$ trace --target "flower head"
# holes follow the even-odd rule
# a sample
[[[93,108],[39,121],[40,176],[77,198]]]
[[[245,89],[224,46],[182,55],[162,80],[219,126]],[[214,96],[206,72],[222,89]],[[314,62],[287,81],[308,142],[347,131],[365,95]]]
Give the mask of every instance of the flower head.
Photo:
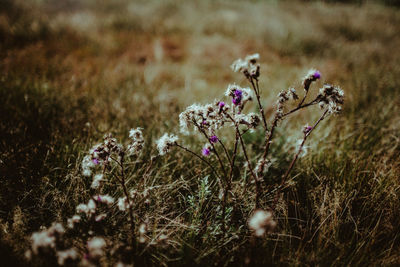
[[[259,237],[263,235],[268,231],[270,231],[274,229],[276,225],[276,223],[273,219],[271,212],[262,210],[256,210],[251,217],[248,224],[249,228],[253,230],[255,235]]]
[[[178,137],[177,136],[172,134],[170,135],[167,133],[165,133],[161,138],[156,141],[157,147],[160,155],[165,155],[168,151],[169,153],[170,148],[175,145],[175,144],[178,139]]]
[[[311,69],[303,79],[303,84],[305,91],[308,91],[311,84],[311,83],[315,81],[321,77],[321,73],[317,70],[313,69]]]
[[[210,144],[206,144],[202,149],[202,155],[205,156],[210,156],[212,148]]]
[[[136,155],[140,153],[144,146],[144,140],[141,128],[137,128],[135,129],[131,129],[129,133],[129,136],[131,140],[131,142],[128,147],[128,152],[133,155]]]
[[[214,135],[209,138],[209,139],[211,143],[217,143],[219,140],[217,136],[215,135]]]

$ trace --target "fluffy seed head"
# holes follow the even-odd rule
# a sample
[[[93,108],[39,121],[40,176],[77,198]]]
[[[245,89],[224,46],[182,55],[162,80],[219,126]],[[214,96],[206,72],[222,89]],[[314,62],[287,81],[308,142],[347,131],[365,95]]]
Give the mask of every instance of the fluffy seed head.
[[[276,225],[276,223],[273,219],[271,212],[262,210],[256,210],[251,217],[248,224],[249,228],[253,230],[255,235],[259,237],[265,234],[265,233],[274,229]]]
[[[178,137],[177,136],[172,134],[170,135],[167,133],[165,133],[161,138],[156,141],[157,148],[159,152],[160,155],[164,155],[169,152],[170,148],[173,147],[178,139]]]

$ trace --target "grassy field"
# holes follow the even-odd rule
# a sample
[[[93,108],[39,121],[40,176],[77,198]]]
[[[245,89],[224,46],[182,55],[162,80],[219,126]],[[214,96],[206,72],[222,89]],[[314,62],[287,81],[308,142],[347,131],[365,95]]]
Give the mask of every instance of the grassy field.
[[[140,157],[130,163],[128,187],[149,192],[135,210],[137,223],[147,221],[146,241],[137,248],[137,265],[260,265],[399,265],[400,260],[400,11],[396,7],[375,3],[361,4],[285,1],[155,1],[75,1],[20,1],[4,0],[0,12],[0,258],[10,262],[10,266],[55,266],[53,257],[36,257],[28,263],[23,255],[30,246],[31,234],[55,221],[66,223],[79,203],[86,203],[94,193],[90,188],[91,180],[83,176],[81,163],[88,150],[110,131],[121,140],[127,140],[130,128],[142,127],[146,145]],[[323,121],[308,142],[309,152],[297,162],[291,174],[290,185],[281,193],[275,213],[276,229],[262,238],[254,238],[248,229],[246,221],[253,208],[254,185],[248,182],[250,175],[245,173],[235,178],[233,190],[238,199],[229,199],[227,219],[230,225],[224,238],[220,233],[217,186],[207,166],[183,151],[177,150],[163,157],[155,157],[150,166],[150,158],[158,153],[154,142],[165,132],[179,133],[179,113],[193,103],[208,103],[222,97],[229,83],[246,84],[245,78],[229,69],[233,61],[252,53],[260,53],[262,101],[269,122],[273,117],[277,93],[293,85],[301,92],[301,79],[311,67],[322,72],[322,79],[312,86],[319,88],[326,81],[342,87],[346,94],[342,114]],[[318,108],[313,107],[282,122],[277,129],[277,136],[271,148],[275,160],[265,181],[265,188],[275,188],[293,156],[293,144],[301,135],[301,127],[318,119]],[[91,226],[65,236],[66,242],[84,253],[89,230],[106,238],[110,251],[122,251],[126,241],[128,216],[113,211],[103,225]],[[255,157],[262,147],[262,135],[256,134],[243,136],[255,152],[250,156]],[[109,251],[100,263],[106,266],[131,257]],[[193,137],[183,137],[183,142],[195,150],[201,150],[202,143]],[[273,203],[266,191],[261,204],[265,210]],[[104,190],[117,197],[122,192],[111,185]],[[167,236],[165,240],[152,243],[161,235]]]

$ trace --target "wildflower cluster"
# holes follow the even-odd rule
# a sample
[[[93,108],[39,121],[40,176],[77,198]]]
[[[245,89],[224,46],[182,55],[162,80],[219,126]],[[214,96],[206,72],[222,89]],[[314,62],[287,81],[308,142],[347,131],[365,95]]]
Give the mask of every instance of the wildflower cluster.
[[[76,214],[67,219],[67,229],[73,231],[78,231],[77,226],[86,227],[83,223],[89,225],[102,223],[110,214],[114,213],[116,208],[123,212],[128,211],[129,219],[131,226],[131,243],[135,244],[135,223],[132,209],[133,205],[133,200],[139,193],[135,190],[128,191],[125,174],[125,156],[139,156],[144,146],[144,138],[140,127],[129,131],[129,141],[125,146],[120,143],[110,134],[105,135],[102,143],[97,144],[90,149],[88,155],[83,158],[82,163],[82,174],[87,177],[93,176],[91,188],[100,192],[102,183],[107,179],[110,184],[115,183],[119,184],[122,195],[117,200],[113,197],[107,194],[95,194],[85,203],[81,203],[76,206]],[[32,234],[32,249],[27,251],[27,257],[38,253],[41,248],[47,248],[54,252],[57,258],[58,264],[63,265],[71,260],[80,260],[80,264],[84,266],[97,266],[101,257],[105,254],[106,244],[105,239],[100,236],[93,236],[94,232],[91,230],[87,233],[91,238],[87,240],[86,253],[79,253],[74,249],[61,250],[62,245],[61,238],[66,231],[60,222],[52,225],[49,229]],[[141,194],[141,200],[148,196],[147,190]],[[97,169],[99,173],[94,174]]]
[[[156,141],[157,155],[164,156],[174,148],[182,149],[207,165],[219,190],[208,190],[207,195],[215,192],[219,195],[214,197],[219,204],[217,217],[222,221],[216,227],[215,233],[223,237],[230,233],[226,221],[231,215],[232,208],[238,205],[239,200],[234,193],[241,189],[254,198],[254,211],[250,218],[245,218],[255,237],[260,237],[274,230],[278,222],[274,221],[277,201],[290,173],[299,157],[304,156],[307,151],[306,140],[321,122],[329,115],[339,113],[344,102],[344,92],[338,87],[325,84],[314,99],[306,102],[312,84],[321,78],[321,73],[316,70],[310,70],[302,81],[304,93],[301,98],[293,87],[278,93],[274,113],[268,123],[262,102],[259,80],[260,74],[259,54],[255,54],[236,60],[231,67],[236,72],[241,72],[250,84],[250,88],[230,83],[225,92],[225,99],[216,100],[209,104],[191,104],[179,116],[180,132],[185,135],[192,134],[202,139],[202,145],[193,150],[185,146],[177,135],[169,133],[164,134]],[[130,129],[128,144],[123,145],[110,134],[105,135],[102,142],[92,147],[82,161],[82,175],[91,178],[91,190],[96,192],[86,201],[77,205],[75,214],[67,220],[68,230],[75,230],[84,223],[96,225],[115,218],[116,214],[121,214],[129,227],[126,250],[132,255],[137,255],[137,245],[148,243],[149,222],[135,208],[142,204],[149,206],[150,202],[149,194],[150,188],[139,189],[138,182],[133,182],[128,176],[126,160],[130,157],[136,157],[137,162],[144,147],[142,128]],[[322,110],[318,120],[310,125],[306,124],[302,130],[303,138],[297,141],[295,155],[278,183],[273,186],[267,184],[268,172],[276,161],[269,153],[279,123],[293,113],[317,104]],[[69,260],[81,259],[81,265],[100,265],[101,258],[105,256],[110,243],[107,239],[91,230],[85,236],[85,253],[80,253],[73,248],[57,249],[57,240],[66,232],[61,224],[54,224],[47,230],[43,230],[32,235],[32,249],[26,254],[38,254],[43,248],[56,250],[57,262],[62,265]],[[258,150],[252,149],[261,143],[250,142],[256,138],[246,138],[257,131],[263,139]],[[153,161],[152,157],[145,174],[139,175],[145,177]],[[161,235],[154,240],[166,240],[166,235]],[[109,194],[105,192],[114,186],[115,190]],[[250,105],[252,101],[256,102],[255,108]]]
[[[339,87],[326,84],[321,88],[317,97],[319,101],[319,105],[322,110],[326,107],[324,106],[328,106],[329,113],[339,113],[341,110],[341,105],[343,104],[344,100],[344,94],[343,90]]]
[[[246,59],[239,59],[234,62],[231,66],[232,70],[235,72],[242,72],[246,77],[247,78],[252,78],[257,79],[260,75],[260,65],[256,62],[258,61],[260,57],[258,53],[250,55],[249,55],[244,58]]]
[[[234,179],[234,170],[236,166],[236,157],[240,147],[246,162],[241,163],[243,169],[247,169],[252,177],[256,188],[255,201],[255,207],[260,208],[260,199],[264,189],[262,184],[267,173],[274,161],[269,155],[270,146],[274,137],[275,129],[280,121],[299,110],[317,104],[325,110],[317,122],[312,126],[306,126],[303,132],[305,138],[298,140],[295,157],[282,177],[281,185],[284,184],[298,157],[305,156],[306,150],[305,141],[318,124],[328,115],[339,112],[343,101],[343,91],[339,88],[328,85],[324,85],[317,97],[309,102],[305,102],[312,84],[321,78],[321,72],[311,69],[303,79],[304,96],[300,98],[295,88],[290,88],[279,93],[277,98],[275,114],[269,128],[261,101],[261,91],[258,84],[260,73],[259,54],[248,55],[245,59],[238,59],[231,66],[233,71],[242,73],[249,82],[251,87],[242,87],[236,84],[229,84],[224,95],[232,101],[232,106],[227,105],[225,101],[220,100],[213,103],[204,105],[194,104],[186,108],[179,116],[181,132],[188,135],[191,129],[204,137],[206,142],[199,153],[190,150],[177,142],[178,138],[174,135],[170,136],[166,134],[156,141],[160,155],[165,155],[174,145],[190,153],[209,165],[217,178],[222,194],[222,217],[224,217],[228,195]],[[242,137],[247,131],[252,132],[257,129],[261,122],[263,124],[265,133],[264,152],[259,156],[253,169],[253,160],[249,155],[248,149]],[[233,127],[234,131],[235,141],[232,148],[227,148],[224,144],[220,131],[225,126]],[[247,102],[257,99],[258,112],[242,113]],[[288,101],[298,102],[293,110],[287,110]],[[210,160],[205,158],[215,155],[219,167]],[[256,218],[261,218],[263,213],[258,212]],[[256,223],[252,220],[251,227],[255,227]],[[221,225],[224,232],[224,218]],[[279,194],[279,187],[276,194]],[[328,108],[324,109],[327,104]]]

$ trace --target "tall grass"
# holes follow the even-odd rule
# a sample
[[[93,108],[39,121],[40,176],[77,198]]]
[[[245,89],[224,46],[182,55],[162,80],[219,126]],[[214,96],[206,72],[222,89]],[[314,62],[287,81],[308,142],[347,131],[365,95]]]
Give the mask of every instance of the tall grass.
[[[118,138],[126,139],[129,128],[143,126],[147,146],[142,156],[143,163],[157,150],[150,146],[161,133],[177,128],[178,113],[189,103],[213,101],[230,81],[237,79],[228,67],[234,58],[258,51],[262,59],[260,87],[266,88],[261,101],[266,107],[267,118],[271,118],[274,110],[271,104],[278,92],[290,86],[299,86],[300,74],[312,67],[320,69],[326,79],[342,86],[346,92],[346,103],[342,115],[329,122],[313,134],[316,142],[310,143],[309,153],[296,164],[290,177],[291,185],[285,189],[277,205],[278,214],[276,231],[264,238],[252,242],[241,214],[252,209],[251,192],[234,192],[248,196],[249,201],[234,206],[226,212],[235,226],[244,225],[227,240],[216,238],[214,223],[217,185],[207,178],[206,166],[182,152],[160,159],[146,180],[146,186],[152,186],[147,214],[151,218],[154,231],[146,233],[151,240],[167,233],[166,246],[144,246],[141,260],[144,264],[151,265],[242,265],[249,260],[254,264],[309,265],[395,265],[399,263],[399,153],[400,102],[398,98],[400,81],[399,25],[400,17],[398,10],[372,3],[359,5],[317,2],[142,1],[84,2],[68,1],[61,5],[54,1],[44,3],[34,2],[8,1],[0,12],[0,117],[0,178],[1,258],[25,265],[24,253],[29,246],[32,232],[73,215],[78,204],[90,198],[90,181],[82,176],[80,163],[87,150],[107,132],[113,132]],[[284,152],[291,142],[299,137],[294,134],[276,140],[271,149],[277,160],[271,168],[270,186],[275,184],[293,154]],[[294,131],[316,116],[310,111],[292,118],[277,129],[277,134]],[[257,147],[262,137],[244,136],[245,140]],[[37,258],[32,264],[40,266],[56,263]],[[106,229],[110,235],[123,233],[117,229],[124,223],[117,221],[115,230]],[[132,186],[142,173],[139,168],[138,174],[132,176]],[[200,149],[201,145],[189,138],[187,142]]]

